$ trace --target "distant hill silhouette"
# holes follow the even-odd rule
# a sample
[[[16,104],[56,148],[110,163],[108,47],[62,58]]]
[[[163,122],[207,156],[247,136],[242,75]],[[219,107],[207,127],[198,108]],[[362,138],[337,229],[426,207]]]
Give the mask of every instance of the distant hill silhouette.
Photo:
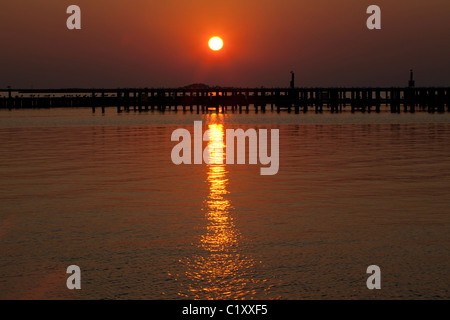
[[[194,83],[196,84],[191,84],[183,87],[181,88],[190,89],[207,89],[211,88],[207,85],[202,83]]]

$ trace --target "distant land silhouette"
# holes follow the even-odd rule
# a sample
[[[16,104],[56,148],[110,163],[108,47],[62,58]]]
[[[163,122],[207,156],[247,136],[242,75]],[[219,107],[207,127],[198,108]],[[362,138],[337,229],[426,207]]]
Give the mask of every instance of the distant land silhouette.
[[[195,83],[193,84],[192,84],[185,86],[180,88],[182,88],[190,90],[204,89],[208,89],[211,87],[206,84],[202,83]]]

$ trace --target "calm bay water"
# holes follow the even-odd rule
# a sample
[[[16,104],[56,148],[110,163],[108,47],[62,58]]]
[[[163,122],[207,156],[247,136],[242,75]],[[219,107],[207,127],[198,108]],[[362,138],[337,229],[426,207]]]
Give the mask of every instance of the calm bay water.
[[[305,114],[196,114],[177,112],[138,114],[91,114],[89,109],[47,109],[49,110],[0,111],[1,160],[0,165],[0,299],[292,299],[381,298],[450,299],[449,255],[450,243],[450,114],[444,114]],[[170,155],[174,143],[170,138],[173,130],[182,126],[192,132],[193,120],[202,120],[205,127],[215,128],[219,134],[229,128],[280,129],[280,171],[275,177],[259,175],[260,165],[173,165]],[[82,273],[82,290],[71,291],[66,288],[66,267],[73,264],[80,266]],[[366,288],[366,268],[373,264],[380,266],[382,273],[382,289],[371,291]]]

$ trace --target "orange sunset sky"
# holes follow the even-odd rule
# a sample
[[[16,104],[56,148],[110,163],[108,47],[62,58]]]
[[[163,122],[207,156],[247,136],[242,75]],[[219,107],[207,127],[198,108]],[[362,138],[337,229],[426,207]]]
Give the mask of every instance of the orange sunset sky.
[[[410,68],[414,68],[417,86],[450,86],[450,0],[385,0],[379,1],[351,0],[257,0],[196,1],[102,0],[19,0],[2,0],[0,4],[0,56],[1,60],[0,89],[10,85],[17,88],[106,87],[176,87],[200,82],[208,85],[266,87],[288,86],[292,69],[296,74],[296,86],[406,86]],[[82,30],[69,31],[66,27],[66,8],[73,4],[80,6],[82,11]],[[380,5],[382,12],[382,29],[371,31],[366,28],[366,8],[372,4]],[[222,50],[213,53],[208,47],[208,39],[215,35],[221,36],[225,44]]]

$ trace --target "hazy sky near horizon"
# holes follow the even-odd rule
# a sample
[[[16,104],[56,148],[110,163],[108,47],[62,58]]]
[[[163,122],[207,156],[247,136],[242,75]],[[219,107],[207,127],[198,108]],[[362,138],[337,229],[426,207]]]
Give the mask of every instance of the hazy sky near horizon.
[[[288,86],[291,70],[296,72],[296,86],[407,86],[410,67],[415,70],[417,86],[450,86],[450,0],[341,0],[216,0],[163,0],[159,1],[139,0],[41,0],[2,0],[0,4],[0,56],[1,62],[0,89],[10,85],[16,88],[79,87],[176,87],[196,83],[206,83],[210,85],[259,87]],[[73,4],[80,6],[82,14],[82,30],[69,31],[66,27],[67,7]],[[366,8],[372,4],[380,5],[382,30],[368,30]],[[213,52],[207,47],[208,39],[215,35],[223,37],[225,47],[219,52]]]

